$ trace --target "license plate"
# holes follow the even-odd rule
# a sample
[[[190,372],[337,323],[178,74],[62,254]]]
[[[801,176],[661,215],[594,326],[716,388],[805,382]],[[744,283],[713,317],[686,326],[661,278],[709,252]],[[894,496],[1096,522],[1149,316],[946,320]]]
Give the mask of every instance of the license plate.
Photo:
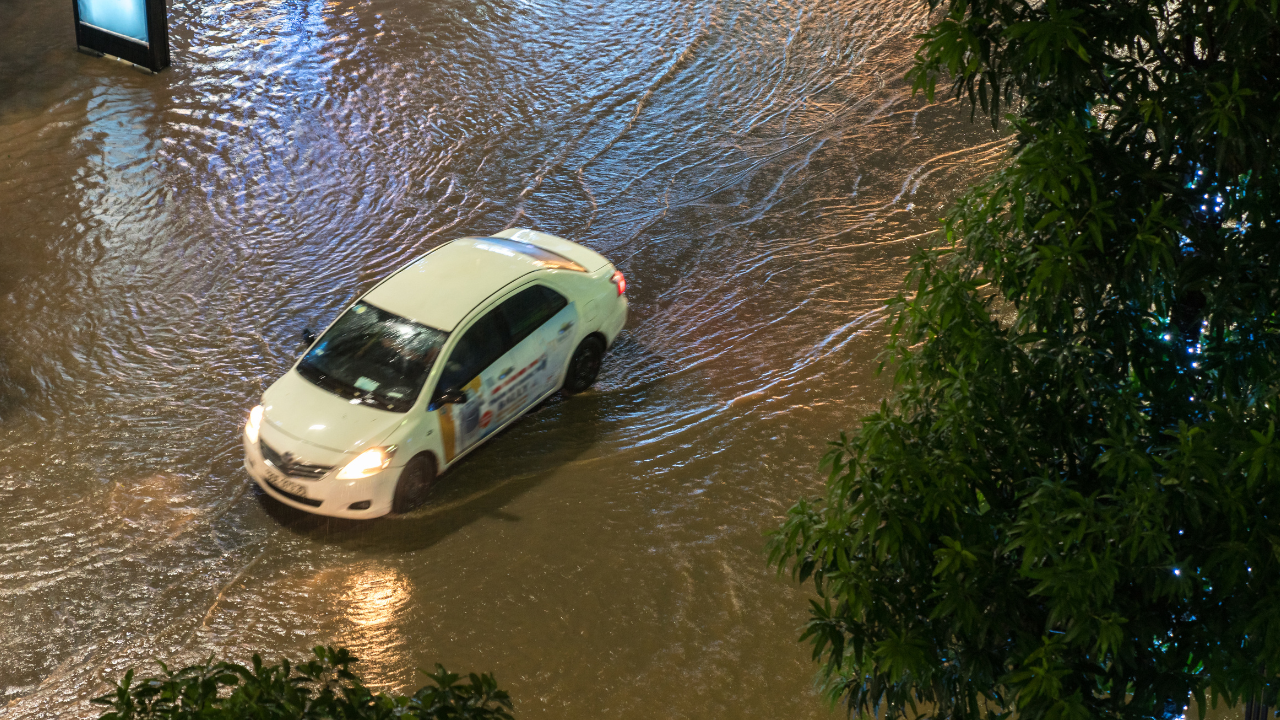
[[[302,484],[288,479],[278,472],[272,469],[268,468],[266,473],[268,482],[283,491],[302,497],[307,497],[307,488]]]

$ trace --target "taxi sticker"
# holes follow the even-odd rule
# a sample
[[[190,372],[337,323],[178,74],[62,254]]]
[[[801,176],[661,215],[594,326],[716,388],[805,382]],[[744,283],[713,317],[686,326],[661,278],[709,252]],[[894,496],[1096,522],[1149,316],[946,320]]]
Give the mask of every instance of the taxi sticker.
[[[548,373],[548,356],[544,353],[506,378],[498,379],[490,368],[474,379],[464,388],[468,396],[468,402],[443,406],[440,413],[442,439],[447,463],[528,408],[533,400],[545,393],[554,379],[554,373]]]

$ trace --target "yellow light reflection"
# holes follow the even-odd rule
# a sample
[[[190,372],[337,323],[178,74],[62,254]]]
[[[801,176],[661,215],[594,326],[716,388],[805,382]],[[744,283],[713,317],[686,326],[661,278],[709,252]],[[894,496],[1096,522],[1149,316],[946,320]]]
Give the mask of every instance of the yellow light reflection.
[[[396,569],[384,567],[369,567],[350,576],[344,582],[338,603],[348,622],[355,627],[339,636],[339,643],[349,648],[361,661],[358,670],[368,685],[379,689],[404,690],[414,679],[404,626],[412,589],[407,579]]]

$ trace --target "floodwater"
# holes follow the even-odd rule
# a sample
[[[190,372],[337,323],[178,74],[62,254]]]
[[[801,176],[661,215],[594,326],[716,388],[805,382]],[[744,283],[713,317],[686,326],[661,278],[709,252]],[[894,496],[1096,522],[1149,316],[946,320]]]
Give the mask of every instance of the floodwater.
[[[884,305],[944,204],[1001,161],[1004,143],[955,103],[927,107],[902,83],[926,10],[916,0],[632,0],[175,0],[170,12],[174,66],[157,76],[76,52],[67,0],[0,0],[0,450],[0,715],[16,718],[92,716],[86,701],[129,668],[208,657],[301,656],[316,643],[343,643],[362,657],[362,675],[379,689],[417,688],[416,667],[495,672],[522,718],[827,718],[807,646],[797,643],[809,593],[764,566],[763,535],[797,498],[821,491],[817,462],[825,443],[868,411],[887,387],[873,372],[884,337]],[[312,518],[265,499],[241,470],[240,427],[257,397],[296,357],[300,328],[328,323],[351,297],[412,258],[449,238],[512,227],[533,227],[589,244],[618,263],[630,279],[631,319],[593,392],[547,403],[443,477],[429,503],[411,514],[363,524]]]

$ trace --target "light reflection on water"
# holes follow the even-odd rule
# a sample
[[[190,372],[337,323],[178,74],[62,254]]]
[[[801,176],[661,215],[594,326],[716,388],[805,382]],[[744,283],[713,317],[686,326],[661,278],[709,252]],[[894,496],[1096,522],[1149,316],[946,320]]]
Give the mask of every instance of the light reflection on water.
[[[816,460],[825,442],[866,412],[885,387],[872,373],[882,339],[883,304],[943,203],[999,162],[1004,144],[954,106],[923,107],[900,81],[925,18],[921,4],[867,0],[691,3],[681,0],[619,2],[304,0],[175,3],[171,9],[175,66],[153,78],[66,46],[67,7],[51,0],[0,5],[0,20],[30,44],[0,44],[0,550],[0,715],[23,717],[90,716],[87,700],[128,667],[222,656],[303,657],[315,643],[351,644],[371,685],[407,691],[422,682],[414,668],[493,671],[516,700],[518,717],[826,717],[811,685],[815,669],[797,638],[805,595],[764,568],[761,536],[795,499],[817,491]],[[356,293],[443,239],[520,224],[570,237],[606,253],[627,273],[633,317],[592,393],[545,405],[447,475],[428,505],[406,516],[364,525],[308,517],[264,500],[242,473],[238,431],[255,397],[295,358],[299,329],[324,324]]]
[[[349,649],[363,661],[361,670],[393,688],[413,682],[413,661],[403,629],[404,615],[409,609],[413,595],[412,588],[406,578],[392,568],[369,568],[345,578],[342,583],[343,590],[338,600],[347,621],[354,627],[336,637],[336,642]]]

